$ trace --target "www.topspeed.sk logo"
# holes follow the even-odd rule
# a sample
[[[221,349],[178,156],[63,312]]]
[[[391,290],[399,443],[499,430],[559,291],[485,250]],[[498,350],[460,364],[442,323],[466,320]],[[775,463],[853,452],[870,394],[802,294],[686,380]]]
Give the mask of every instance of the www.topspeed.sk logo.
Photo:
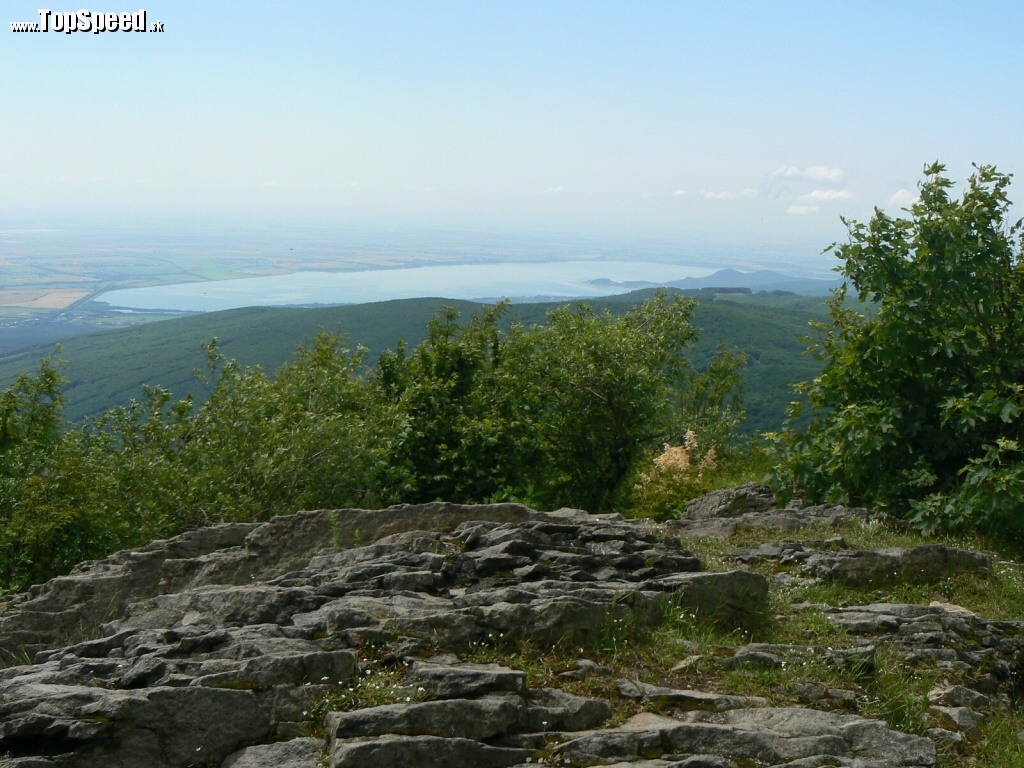
[[[142,8],[136,12],[116,13],[96,12],[85,9],[69,12],[59,12],[48,9],[39,9],[39,22],[10,22],[11,32],[54,32],[68,34],[80,32],[98,34],[104,32],[164,32],[164,24],[159,20],[147,25],[146,10]]]

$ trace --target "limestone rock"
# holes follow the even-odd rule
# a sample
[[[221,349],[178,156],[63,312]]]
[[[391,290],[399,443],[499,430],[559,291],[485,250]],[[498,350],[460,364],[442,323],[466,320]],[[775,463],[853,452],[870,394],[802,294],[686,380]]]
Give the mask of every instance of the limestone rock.
[[[803,571],[815,577],[830,581],[839,581],[857,587],[878,587],[900,583],[934,583],[956,570],[987,571],[990,564],[990,558],[982,554],[938,544],[927,544],[907,550],[893,548],[876,551],[850,551],[835,553],[816,553],[807,559]]]
[[[755,708],[715,712],[693,711],[671,718],[642,713],[618,728],[581,735],[556,747],[556,754],[581,762],[611,762],[615,759],[628,761],[642,757],[704,754],[771,765],[793,764],[800,760],[819,761],[804,764],[825,765],[829,759],[846,760],[845,764],[876,768],[932,766],[936,761],[936,749],[931,739],[895,732],[882,722],[858,717],[799,708]]]
[[[454,768],[458,766],[472,766],[476,768],[506,768],[523,763],[531,753],[522,749],[489,746],[477,741],[461,738],[444,738],[425,735],[421,736],[383,736],[372,738],[341,741],[333,747],[329,765],[333,768],[393,768],[397,766],[416,766],[420,768]]]
[[[302,737],[287,741],[249,747],[231,755],[223,762],[222,768],[318,768],[324,744],[320,738]]]
[[[776,507],[774,496],[753,484],[747,484],[740,487],[715,491],[690,502],[677,520],[670,521],[669,526],[682,535],[695,538],[706,537],[726,537],[739,531],[762,529],[774,529],[784,532],[792,532],[808,526],[831,526],[848,519],[868,519],[868,510],[837,505],[823,505],[800,508],[793,506],[782,509]]]
[[[517,504],[466,506],[440,503],[375,510],[320,510],[254,524],[215,526],[80,566],[71,575],[0,600],[0,655],[34,663],[0,669],[0,762],[13,768],[94,768],[218,766],[228,768],[351,766],[534,766],[540,756],[628,768],[731,768],[752,763],[790,767],[917,768],[935,764],[934,743],[857,715],[855,694],[807,681],[795,693],[808,707],[770,707],[763,699],[652,684],[657,675],[619,682],[621,695],[660,710],[609,728],[610,702],[549,688],[530,688],[524,671],[496,664],[464,664],[458,655],[488,645],[513,647],[521,639],[540,647],[600,641],[611,628],[656,626],[670,610],[696,614],[729,627],[748,626],[768,611],[768,580],[746,570],[706,573],[680,538],[761,527],[790,531],[866,515],[865,511],[836,506],[777,509],[771,496],[749,486],[719,493],[688,507],[685,518],[667,526],[571,510],[539,513]],[[939,606],[875,605],[817,609],[851,634],[857,646],[837,651],[810,646],[750,644],[712,663],[784,665],[813,656],[871,674],[877,644],[895,648],[911,663],[947,671],[962,685],[932,691],[936,738],[969,738],[979,714],[1021,694],[1024,624],[991,621]],[[825,538],[759,548],[736,559],[768,558],[844,573],[845,542]],[[373,667],[387,671],[393,704],[339,711]],[[588,677],[602,690],[610,670],[582,659],[561,678]],[[975,559],[948,549],[942,558],[951,567],[969,566]]]
[[[411,704],[394,704],[347,712],[333,712],[328,715],[326,725],[332,741],[368,736],[383,736],[389,734],[413,736],[426,735],[468,739],[480,741],[503,735],[516,726],[519,716],[519,697],[512,695],[492,695],[474,700],[457,698]]]
[[[768,701],[759,697],[742,697],[691,690],[674,689],[652,685],[636,681],[620,680],[618,686],[621,696],[649,703],[662,710],[667,709],[682,711],[691,711],[698,710],[719,712],[744,707],[766,706]]]

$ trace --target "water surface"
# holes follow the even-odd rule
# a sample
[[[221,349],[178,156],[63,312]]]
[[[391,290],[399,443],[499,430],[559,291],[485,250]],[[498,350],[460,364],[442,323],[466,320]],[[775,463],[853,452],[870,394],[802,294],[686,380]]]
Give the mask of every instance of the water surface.
[[[322,304],[349,304],[408,298],[433,297],[474,300],[503,298],[582,298],[612,295],[633,289],[624,282],[662,284],[687,277],[704,277],[714,270],[679,265],[649,262],[603,261],[594,260],[431,266],[347,272],[299,272],[283,275],[116,290],[102,294],[97,300],[119,307],[147,310],[211,311],[251,306],[276,306]]]

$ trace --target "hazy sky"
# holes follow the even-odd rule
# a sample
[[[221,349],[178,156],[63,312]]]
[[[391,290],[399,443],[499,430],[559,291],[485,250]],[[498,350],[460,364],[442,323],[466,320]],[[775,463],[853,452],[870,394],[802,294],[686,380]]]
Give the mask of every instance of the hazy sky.
[[[994,163],[1010,173],[1024,171],[1024,2],[870,2],[502,1],[363,2],[183,0],[145,3],[148,22],[163,21],[164,33],[13,34],[9,22],[39,20],[37,0],[0,0],[0,219],[39,216],[173,216],[396,226],[413,225],[663,233],[720,233],[769,240],[832,240],[844,234],[839,215],[867,218],[874,204],[895,210],[911,199],[925,163],[941,159],[957,179],[969,175],[971,162]],[[137,11],[139,4],[105,2],[98,10]]]

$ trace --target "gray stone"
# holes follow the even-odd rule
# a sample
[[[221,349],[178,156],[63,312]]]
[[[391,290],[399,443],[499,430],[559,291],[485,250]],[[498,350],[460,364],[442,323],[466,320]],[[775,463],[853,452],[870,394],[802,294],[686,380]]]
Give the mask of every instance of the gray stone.
[[[526,695],[527,689],[525,673],[495,664],[463,664],[457,665],[435,664],[428,662],[415,662],[410,669],[405,684],[411,687],[423,687],[429,696],[440,699],[471,698],[490,693],[510,692],[520,695]]]
[[[991,697],[970,688],[960,685],[937,686],[928,693],[928,699],[932,704],[950,707],[969,707],[975,709],[983,709],[991,707],[993,703]]]
[[[680,573],[651,580],[645,583],[647,588],[672,592],[676,596],[677,605],[725,626],[734,626],[748,624],[766,612],[769,586],[767,580],[763,575],[741,570],[735,570],[722,573]]]
[[[867,514],[840,506],[776,509],[770,497],[750,486],[695,505],[687,519],[665,525],[569,510],[541,514],[517,505],[464,506],[437,504],[366,510],[306,512],[260,524],[215,527],[80,566],[72,575],[0,600],[0,651],[21,648],[37,663],[0,669],[0,756],[19,768],[226,765],[241,768],[269,765],[309,768],[320,759],[321,740],[302,738],[317,728],[322,704],[350,684],[363,654],[387,669],[406,670],[395,685],[420,701],[329,714],[331,765],[523,766],[536,764],[536,750],[555,750],[558,758],[635,768],[730,768],[737,764],[871,768],[932,765],[935,745],[855,715],[797,707],[773,708],[760,699],[621,681],[622,694],[674,714],[671,718],[645,713],[616,728],[605,728],[610,704],[554,689],[529,690],[524,672],[499,665],[464,664],[453,653],[528,640],[539,648],[602,639],[613,626],[657,626],[670,608],[728,625],[750,626],[768,611],[768,582],[750,572],[705,573],[679,538],[700,532],[827,525]],[[728,658],[692,644],[687,651],[718,664],[789,664],[813,656],[870,673],[876,644],[884,643],[907,661],[971,685],[932,691],[937,730],[964,738],[980,710],[1011,700],[1024,656],[1024,623],[988,621],[949,607],[880,604],[845,608],[809,605],[852,634],[856,647],[837,650],[808,646],[749,644]],[[808,681],[792,691],[815,708],[856,712],[856,695]],[[806,563],[843,543],[827,539],[777,545],[757,554]],[[564,676],[609,674],[610,670],[583,660]]]
[[[769,560],[775,560],[782,564],[805,561],[820,551],[825,550],[830,551],[846,549],[847,545],[843,537],[834,537],[826,540],[820,539],[793,541],[769,542],[754,548],[748,548],[737,550],[729,554],[730,559],[745,563],[753,563]]]
[[[938,722],[939,726],[947,730],[963,732],[968,738],[978,735],[980,723],[985,719],[981,714],[967,707],[932,706],[929,711]]]
[[[326,727],[333,743],[354,737],[379,736],[390,734],[413,736],[425,735],[469,739],[480,741],[503,735],[516,726],[520,718],[519,696],[512,694],[501,696],[490,696],[474,700],[456,699],[380,706],[352,711],[328,713]]]
[[[720,712],[741,707],[766,706],[768,701],[760,697],[733,696],[686,689],[674,689],[651,685],[637,681],[619,680],[617,682],[620,694],[626,698],[636,699],[650,704],[660,709],[669,709],[685,711],[699,710],[716,711]]]
[[[223,762],[221,768],[318,768],[320,759],[325,747],[323,740],[309,736],[271,744],[249,747],[231,755]]]
[[[46,752],[74,752],[75,766],[125,768],[137,765],[183,767],[204,760],[220,761],[244,746],[265,739],[270,734],[271,723],[250,691],[201,688],[156,688],[143,691],[110,691],[99,688],[39,686],[24,692],[30,695],[12,703],[0,704],[0,754],[15,745],[20,752],[33,743]]]
[[[560,673],[559,676],[568,679],[574,679],[586,677],[591,675],[602,676],[609,676],[613,674],[613,670],[609,667],[587,659],[579,659],[575,661],[576,669]]]
[[[870,516],[867,510],[836,505],[826,505],[798,508],[792,505],[784,509],[778,509],[771,493],[751,483],[740,487],[716,491],[690,502],[678,520],[670,521],[668,525],[683,536],[692,538],[713,537],[724,538],[740,531],[774,529],[783,532],[797,531],[808,526],[833,526],[848,519],[866,519]]]
[[[915,768],[935,765],[936,759],[935,746],[929,739],[898,733],[881,722],[853,716],[796,708],[757,708],[713,712],[693,711],[670,718],[647,714],[638,715],[619,728],[582,735],[557,747],[556,754],[578,761],[610,762],[614,759],[625,759],[677,753],[708,754],[739,760],[755,760],[763,763],[780,765],[797,760],[827,756],[856,759],[859,766],[902,766]]]
[[[775,499],[771,493],[758,487],[753,482],[738,487],[714,491],[688,502],[682,516],[692,520],[703,520],[734,517],[751,512],[763,512],[775,508]]]
[[[231,669],[198,676],[191,681],[190,685],[211,686],[243,686],[255,689],[285,685],[296,686],[323,682],[342,683],[348,680],[355,670],[357,657],[352,651],[333,651],[258,657],[242,660]]]
[[[333,747],[330,764],[330,768],[394,768],[398,766],[415,766],[419,768],[454,768],[458,766],[472,766],[476,768],[507,768],[523,763],[530,754],[528,750],[489,746],[473,740],[458,738],[443,738],[432,736],[382,736],[375,738],[346,740],[337,742]]]
[[[595,699],[577,696],[557,689],[541,689],[531,690],[526,705],[521,709],[517,726],[520,731],[580,731],[597,727],[611,716],[611,707],[607,702]]]
[[[932,583],[944,578],[950,573],[957,570],[987,571],[991,561],[988,556],[976,552],[948,547],[940,544],[928,544],[909,549],[863,550],[834,553],[816,553],[807,559],[804,566],[805,572],[815,577],[831,581],[838,581],[858,587],[878,587],[901,583]]]

